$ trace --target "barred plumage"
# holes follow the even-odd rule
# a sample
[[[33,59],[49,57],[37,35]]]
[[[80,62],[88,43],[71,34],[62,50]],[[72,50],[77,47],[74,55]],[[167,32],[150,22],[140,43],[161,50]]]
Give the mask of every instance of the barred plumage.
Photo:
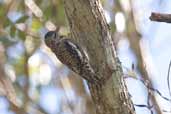
[[[81,47],[80,47],[70,39],[59,37],[57,33],[54,31],[49,31],[45,36],[45,42],[48,47],[54,52],[58,59],[70,69],[85,79],[89,82],[93,83],[97,83],[101,81],[100,80],[95,74],[94,71],[90,65],[87,57],[85,53]]]

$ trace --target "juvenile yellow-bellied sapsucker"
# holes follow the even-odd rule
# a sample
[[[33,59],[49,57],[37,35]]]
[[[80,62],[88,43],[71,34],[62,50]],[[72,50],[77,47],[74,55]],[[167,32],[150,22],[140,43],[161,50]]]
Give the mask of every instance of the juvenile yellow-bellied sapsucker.
[[[45,44],[54,52],[58,59],[70,69],[75,72],[75,73],[79,75],[89,82],[98,84],[96,83],[100,82],[100,78],[97,76],[96,76],[94,71],[89,63],[88,57],[87,56],[84,50],[73,41],[70,39],[66,37],[59,36],[57,32],[55,31],[49,31],[45,36]]]

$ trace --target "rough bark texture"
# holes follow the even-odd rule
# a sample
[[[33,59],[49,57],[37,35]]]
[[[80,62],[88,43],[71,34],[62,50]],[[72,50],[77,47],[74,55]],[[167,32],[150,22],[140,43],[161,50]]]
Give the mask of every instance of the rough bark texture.
[[[64,4],[66,13],[69,23],[71,30],[72,35],[75,39],[87,52],[90,59],[90,63],[97,74],[100,78],[101,77],[108,79],[101,85],[88,84],[91,94],[93,100],[96,106],[96,113],[99,114],[135,114],[134,110],[133,105],[131,101],[124,81],[122,76],[123,74],[121,66],[121,64],[118,59],[116,55],[109,31],[108,25],[107,25],[100,2],[96,0],[64,0]]]

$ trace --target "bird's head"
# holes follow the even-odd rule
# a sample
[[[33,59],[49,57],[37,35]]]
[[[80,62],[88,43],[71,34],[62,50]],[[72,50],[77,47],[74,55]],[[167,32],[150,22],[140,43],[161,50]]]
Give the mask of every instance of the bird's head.
[[[60,38],[59,37],[58,33],[55,31],[50,31],[45,34],[45,38],[44,41],[45,39],[45,44],[50,48],[51,48],[56,45]]]

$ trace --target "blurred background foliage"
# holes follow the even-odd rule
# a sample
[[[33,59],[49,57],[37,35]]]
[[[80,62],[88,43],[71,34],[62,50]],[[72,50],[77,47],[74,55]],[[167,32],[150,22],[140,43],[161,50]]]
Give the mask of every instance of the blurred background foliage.
[[[69,28],[66,17],[62,0],[0,0],[0,78],[0,113],[3,114],[77,114],[95,114],[94,106],[93,104],[85,81],[72,72],[58,61],[54,55],[45,45],[43,41],[43,37],[48,30],[54,30],[58,27],[61,35],[65,35],[69,34]],[[169,112],[170,108],[170,102],[164,101],[154,92],[149,93],[147,88],[140,82],[136,79],[148,80],[148,85],[159,89],[164,95],[168,96],[168,92],[165,84],[161,85],[159,83],[161,79],[161,74],[156,72],[159,68],[164,76],[167,72],[167,66],[170,55],[165,53],[164,56],[159,56],[163,50],[168,49],[165,43],[159,44],[164,40],[159,40],[158,36],[151,34],[161,29],[161,26],[169,26],[167,25],[155,25],[150,22],[148,18],[152,10],[158,10],[163,8],[164,11],[168,11],[165,6],[169,7],[168,1],[152,0],[101,0],[107,21],[110,26],[113,40],[122,63],[125,76],[133,77],[126,80],[132,99],[135,104],[141,104],[154,105],[152,109],[135,107],[137,114],[147,114],[153,111],[157,114],[164,114],[164,112]],[[163,60],[165,56],[165,61],[161,62],[162,67],[156,68],[154,62],[159,60]],[[156,51],[150,52],[155,48],[160,51]],[[152,49],[149,49],[149,41],[150,45]],[[156,36],[158,39],[154,39]],[[147,98],[148,95],[151,96]]]

